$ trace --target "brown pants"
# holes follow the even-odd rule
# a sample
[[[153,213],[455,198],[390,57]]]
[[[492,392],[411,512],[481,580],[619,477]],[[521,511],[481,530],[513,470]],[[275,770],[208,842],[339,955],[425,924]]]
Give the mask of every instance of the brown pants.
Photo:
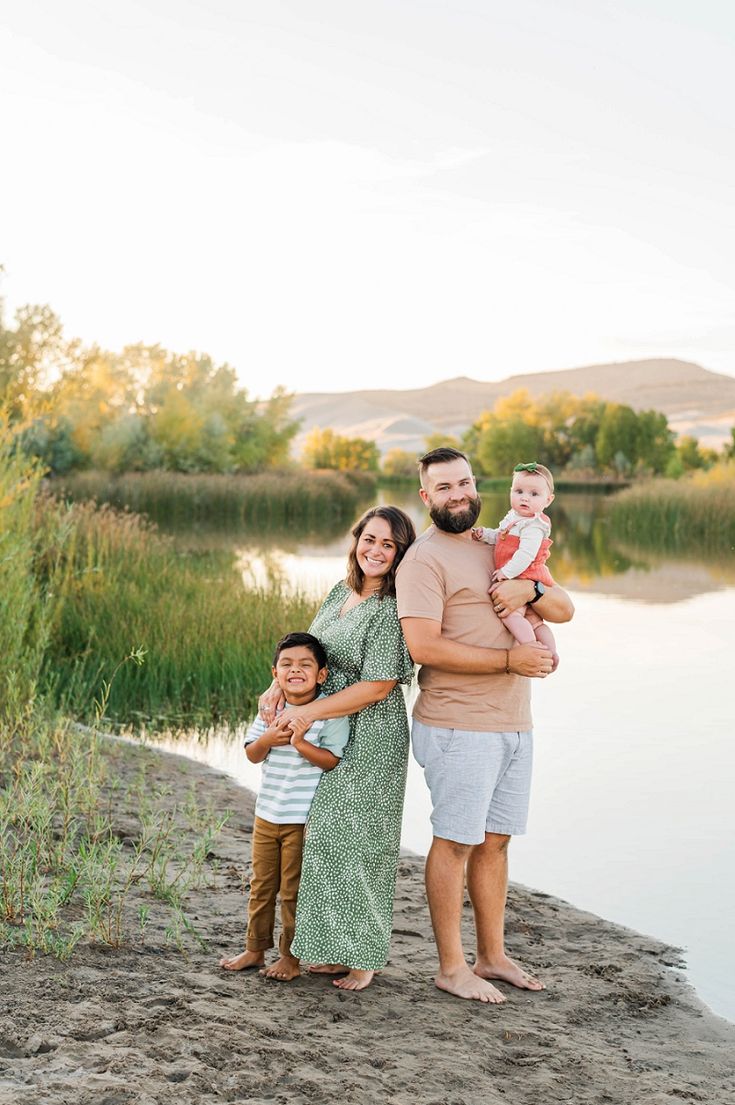
[[[255,817],[252,846],[252,860],[253,872],[250,889],[246,946],[248,951],[263,950],[273,947],[276,898],[280,896],[282,930],[279,942],[280,955],[290,954],[290,946],[294,937],[296,904],[301,868],[304,828],[304,824],[277,824]]]

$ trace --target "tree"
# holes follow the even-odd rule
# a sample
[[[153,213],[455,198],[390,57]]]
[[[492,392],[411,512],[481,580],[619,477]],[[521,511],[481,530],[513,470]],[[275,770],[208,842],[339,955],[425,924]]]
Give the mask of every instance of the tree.
[[[638,470],[650,471],[654,474],[661,474],[665,472],[667,464],[675,449],[673,432],[669,428],[665,414],[651,409],[637,413],[636,448]]]
[[[461,450],[461,445],[460,441],[456,436],[439,432],[434,432],[424,438],[425,451],[429,452],[442,447],[449,447]]]
[[[307,436],[304,445],[302,459],[306,467],[345,470],[360,470],[378,472],[380,456],[376,443],[360,438],[350,438],[336,434],[331,428],[323,429],[316,427]]]
[[[398,448],[393,448],[387,452],[382,461],[382,471],[384,475],[397,478],[416,478],[418,465],[418,454]]]
[[[66,363],[69,353],[69,343],[65,340],[60,320],[48,306],[24,306],[15,313],[15,326],[5,326],[3,304],[0,299],[0,402],[4,405],[12,420],[31,416],[40,410],[42,397],[41,388],[48,373]]]
[[[630,472],[638,457],[637,444],[637,416],[631,407],[620,404],[606,404],[600,423],[595,443],[595,449],[598,463],[601,468],[610,470],[620,475],[623,468]]]

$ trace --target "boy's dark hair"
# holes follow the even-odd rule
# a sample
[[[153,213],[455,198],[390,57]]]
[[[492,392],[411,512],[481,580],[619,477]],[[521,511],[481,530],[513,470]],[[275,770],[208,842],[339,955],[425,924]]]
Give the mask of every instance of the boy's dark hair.
[[[284,649],[301,646],[309,649],[314,656],[320,670],[328,665],[326,652],[321,642],[314,636],[306,632],[293,632],[287,634],[279,640],[275,647],[272,667],[276,667],[280,654]]]

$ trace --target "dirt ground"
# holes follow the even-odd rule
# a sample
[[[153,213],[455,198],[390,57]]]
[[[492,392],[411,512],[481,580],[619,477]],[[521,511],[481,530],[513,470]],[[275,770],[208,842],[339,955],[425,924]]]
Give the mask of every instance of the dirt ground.
[[[115,769],[123,779],[145,770],[150,785],[165,784],[180,797],[195,783],[198,799],[234,813],[213,848],[211,885],[189,893],[186,910],[208,945],[186,941],[186,955],[165,939],[166,919],[153,908],[145,940],[116,950],[94,945],[80,946],[66,965],[42,956],[28,961],[20,951],[2,953],[0,1000],[0,1104],[9,1105],[213,1105],[226,1102],[278,1103],[327,1102],[403,1105],[544,1105],[567,1102],[577,1105],[679,1105],[683,1102],[735,1105],[735,1026],[712,1015],[673,968],[679,961],[676,951],[541,893],[512,886],[508,910],[509,953],[542,976],[549,989],[536,995],[501,986],[509,1000],[500,1006],[463,1002],[438,991],[432,984],[435,956],[419,858],[402,859],[398,879],[391,963],[370,988],[357,994],[338,991],[327,978],[304,975],[292,984],[269,983],[255,974],[228,974],[218,967],[219,956],[242,947],[246,911],[253,798],[225,777],[182,758],[125,745],[115,752]],[[122,802],[115,815],[123,833],[135,816]],[[471,950],[471,912],[466,910],[466,948]]]

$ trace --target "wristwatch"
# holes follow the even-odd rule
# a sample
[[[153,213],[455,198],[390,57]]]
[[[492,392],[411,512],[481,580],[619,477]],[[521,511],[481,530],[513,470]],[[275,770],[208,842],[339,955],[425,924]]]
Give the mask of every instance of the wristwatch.
[[[542,582],[538,581],[533,581],[534,585],[534,597],[529,600],[529,605],[533,604],[539,600],[545,593],[546,588]]]

